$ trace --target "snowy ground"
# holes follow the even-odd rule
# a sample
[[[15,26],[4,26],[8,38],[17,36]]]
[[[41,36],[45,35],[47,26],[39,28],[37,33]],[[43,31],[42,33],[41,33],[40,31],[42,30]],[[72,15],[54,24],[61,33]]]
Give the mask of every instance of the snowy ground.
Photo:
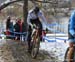
[[[46,42],[41,42],[40,46],[40,50],[41,49],[45,50],[49,52],[54,52],[56,57],[60,58],[58,59],[62,61],[64,60],[64,55],[66,50],[68,46],[68,43],[67,38],[69,37],[52,37],[48,36],[45,41]],[[66,44],[64,41],[66,38]],[[51,55],[53,55],[52,53]]]

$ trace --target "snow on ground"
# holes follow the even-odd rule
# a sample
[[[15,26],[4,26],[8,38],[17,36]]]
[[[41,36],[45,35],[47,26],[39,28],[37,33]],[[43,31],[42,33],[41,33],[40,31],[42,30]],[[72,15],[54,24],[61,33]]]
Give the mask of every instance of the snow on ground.
[[[64,56],[67,48],[68,46],[68,40],[67,42],[68,37],[52,37],[48,36],[45,41],[46,42],[41,42],[40,45],[40,49],[47,50],[45,51],[51,52],[55,52],[53,53],[57,56],[56,57],[60,58],[58,59],[62,61],[64,60]],[[64,41],[66,38],[66,44]]]

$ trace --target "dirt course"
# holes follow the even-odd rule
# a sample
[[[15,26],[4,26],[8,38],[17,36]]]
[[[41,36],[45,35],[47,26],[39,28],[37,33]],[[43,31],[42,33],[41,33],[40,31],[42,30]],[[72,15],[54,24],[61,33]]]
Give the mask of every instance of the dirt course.
[[[50,54],[46,51],[40,50],[38,55],[36,59],[32,59],[30,55],[29,53],[28,55],[27,48],[27,43],[25,42],[20,42],[16,40],[0,40],[0,62],[54,62],[55,60],[55,58],[50,56]]]

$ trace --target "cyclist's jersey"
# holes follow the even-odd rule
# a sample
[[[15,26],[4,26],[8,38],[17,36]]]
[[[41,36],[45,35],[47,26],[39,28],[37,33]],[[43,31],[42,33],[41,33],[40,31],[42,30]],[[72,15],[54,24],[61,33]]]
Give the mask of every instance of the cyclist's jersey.
[[[46,29],[46,20],[41,10],[39,11],[37,15],[35,14],[33,10],[35,9],[33,9],[29,11],[28,14],[27,21],[28,25],[30,25],[31,27],[32,23],[31,25],[31,20],[35,20],[36,21],[35,19],[38,19],[38,17],[43,26],[43,29]]]
[[[68,38],[71,39],[75,39],[75,35],[74,37],[75,33],[75,10],[71,15],[70,20],[69,18],[68,30]]]

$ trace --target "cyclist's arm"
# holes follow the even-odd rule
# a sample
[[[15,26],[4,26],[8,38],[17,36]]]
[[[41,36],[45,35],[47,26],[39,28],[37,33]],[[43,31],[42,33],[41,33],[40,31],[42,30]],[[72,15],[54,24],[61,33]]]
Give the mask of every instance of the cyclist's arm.
[[[70,23],[69,21],[70,24],[69,30],[70,29],[69,31],[71,35],[75,37],[75,12],[73,12],[70,18]]]
[[[43,26],[43,30],[46,30],[47,20],[46,22],[46,17],[44,15],[42,11],[41,10],[39,14],[42,21]]]
[[[32,23],[30,21],[30,14],[28,14],[27,19],[27,21],[28,25],[32,26]]]

